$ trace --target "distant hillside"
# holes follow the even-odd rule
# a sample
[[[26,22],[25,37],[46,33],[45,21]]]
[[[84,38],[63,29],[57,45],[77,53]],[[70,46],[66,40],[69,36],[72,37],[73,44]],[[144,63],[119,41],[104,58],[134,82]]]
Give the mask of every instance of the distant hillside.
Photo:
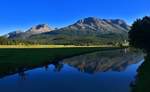
[[[7,34],[7,37],[11,39],[25,39],[33,35],[40,34],[45,32],[49,32],[53,30],[50,28],[49,27],[47,24],[40,24],[35,26],[34,26],[29,29],[26,31],[25,32],[21,31],[17,31],[11,32]]]
[[[125,21],[118,19],[100,19],[93,17],[89,17],[84,19],[79,20],[75,23],[66,27],[54,30],[50,29],[47,25],[38,25],[32,28],[25,32],[17,32],[9,33],[9,38],[12,39],[22,39],[30,41],[37,43],[46,44],[60,44],[85,45],[89,45],[94,44],[92,45],[106,44],[110,44],[123,43],[125,39],[126,41],[128,38],[128,32],[130,29],[130,28],[126,23]]]

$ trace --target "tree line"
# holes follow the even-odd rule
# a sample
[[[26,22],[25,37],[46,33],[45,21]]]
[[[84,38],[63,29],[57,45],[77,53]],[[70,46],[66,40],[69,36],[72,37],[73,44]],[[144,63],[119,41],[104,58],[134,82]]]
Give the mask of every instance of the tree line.
[[[129,32],[129,41],[131,46],[142,49],[142,51],[143,49],[145,53],[146,51],[146,56],[144,57],[144,61],[137,71],[139,73],[136,76],[136,80],[134,82],[131,86],[132,88],[132,92],[150,92],[150,86],[149,88],[150,82],[150,70],[149,72],[150,68],[150,17],[148,16],[146,16],[141,19],[137,19],[133,24],[130,31]]]
[[[5,37],[1,36],[0,39],[0,45],[25,45],[36,44],[38,44],[33,42],[22,40],[17,40],[9,39]]]
[[[133,24],[130,31],[129,32],[129,41],[131,46],[146,50],[146,51],[150,51],[150,17],[146,16],[142,19],[137,19]]]

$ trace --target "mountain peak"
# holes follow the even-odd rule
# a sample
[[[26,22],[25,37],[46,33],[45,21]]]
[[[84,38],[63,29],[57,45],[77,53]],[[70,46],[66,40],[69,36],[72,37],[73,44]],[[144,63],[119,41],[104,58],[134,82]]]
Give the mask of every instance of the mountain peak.
[[[35,26],[34,26],[27,31],[28,32],[32,32],[30,33],[36,34],[45,32],[49,32],[53,30],[50,28],[49,27],[47,24],[40,24]]]
[[[26,39],[26,38],[31,36],[34,35],[43,33],[52,31],[51,27],[50,29],[49,26],[46,24],[40,24],[32,27],[28,30],[24,32],[22,31],[15,31],[8,34],[7,35],[8,38],[17,38]]]
[[[82,19],[78,21],[77,20],[77,24],[82,24],[93,25],[97,25],[100,21],[101,20],[95,17],[89,17],[87,18]]]
[[[89,22],[93,22],[101,20],[95,17],[88,17],[83,19],[82,19],[76,22],[78,23]]]
[[[87,30],[92,30],[94,31],[107,33],[119,31],[117,32],[125,32],[129,31],[130,28],[124,20],[118,19],[102,19],[94,17],[88,17],[83,19],[82,19],[78,21],[72,25],[68,26],[71,28],[76,30],[81,29],[81,30],[85,30],[89,29]]]

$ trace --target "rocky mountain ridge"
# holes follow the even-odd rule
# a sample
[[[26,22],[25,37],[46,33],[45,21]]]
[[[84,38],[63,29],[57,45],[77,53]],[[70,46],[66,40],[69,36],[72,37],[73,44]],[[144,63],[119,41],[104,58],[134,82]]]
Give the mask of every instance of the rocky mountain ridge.
[[[7,34],[8,36],[8,38],[14,38],[18,37],[22,38],[26,38],[30,36],[43,33],[52,31],[54,29],[50,28],[47,24],[40,24],[32,27],[26,31],[25,32],[21,31],[17,31],[11,32]]]
[[[79,45],[102,44],[111,44],[122,43],[123,41],[128,39],[128,31],[130,30],[130,26],[124,21],[120,19],[101,19],[94,17],[89,17],[87,18],[81,19],[74,23],[68,26],[58,29],[53,30],[46,24],[42,24],[32,27],[28,30],[24,32],[18,31],[9,33],[8,36],[9,39],[18,39],[30,41],[38,43],[47,44],[62,44]]]

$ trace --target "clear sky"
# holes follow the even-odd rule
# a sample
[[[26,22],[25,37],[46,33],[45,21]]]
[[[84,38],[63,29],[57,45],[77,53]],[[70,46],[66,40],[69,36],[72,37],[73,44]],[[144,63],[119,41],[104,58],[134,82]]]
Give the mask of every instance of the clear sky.
[[[99,18],[114,19],[118,18],[123,19],[129,24],[131,24],[136,18],[140,18],[146,15],[150,15],[150,0],[0,0],[0,34],[4,34],[11,31],[20,30],[18,29],[24,30],[29,28],[34,25],[39,24],[47,23],[48,24],[54,28],[57,27],[62,27],[73,23],[79,19],[91,16],[94,16]]]

